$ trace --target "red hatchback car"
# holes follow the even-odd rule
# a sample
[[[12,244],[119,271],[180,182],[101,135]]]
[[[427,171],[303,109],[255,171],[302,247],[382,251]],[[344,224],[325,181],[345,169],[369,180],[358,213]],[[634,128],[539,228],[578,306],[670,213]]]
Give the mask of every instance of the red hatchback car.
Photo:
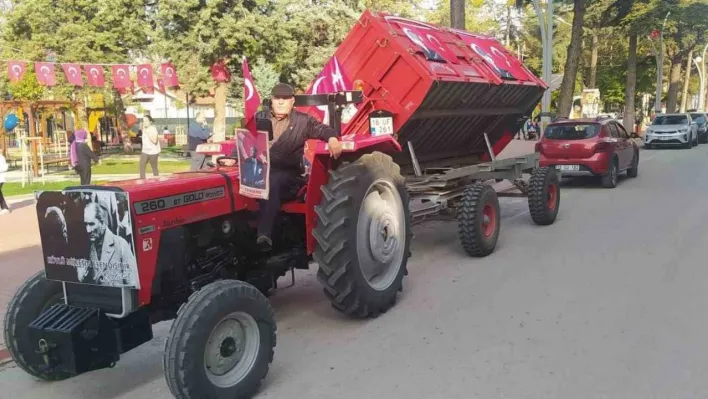
[[[628,177],[636,177],[638,173],[639,159],[639,146],[631,139],[639,136],[627,132],[622,125],[613,119],[576,119],[556,121],[548,125],[541,139],[536,145],[536,152],[541,153],[540,166],[547,166],[554,167],[560,172],[562,177],[587,176],[600,176],[603,187],[612,188],[616,187],[619,174],[626,171]]]

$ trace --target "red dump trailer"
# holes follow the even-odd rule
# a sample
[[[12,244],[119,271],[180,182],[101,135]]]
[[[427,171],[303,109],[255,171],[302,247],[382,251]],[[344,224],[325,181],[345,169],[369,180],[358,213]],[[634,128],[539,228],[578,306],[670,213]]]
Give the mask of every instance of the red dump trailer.
[[[376,111],[390,111],[393,115],[393,133],[405,151],[393,157],[401,167],[413,165],[408,143],[414,145],[416,157],[421,166],[445,166],[482,160],[490,160],[484,136],[485,132],[496,155],[503,150],[539,102],[547,85],[530,71],[494,38],[384,14],[367,11],[363,14],[337,49],[329,63],[308,89],[308,94],[317,94],[339,90],[363,90],[364,98],[355,116],[342,127],[342,134],[369,134],[368,115]],[[324,111],[311,106],[307,111],[322,120]]]

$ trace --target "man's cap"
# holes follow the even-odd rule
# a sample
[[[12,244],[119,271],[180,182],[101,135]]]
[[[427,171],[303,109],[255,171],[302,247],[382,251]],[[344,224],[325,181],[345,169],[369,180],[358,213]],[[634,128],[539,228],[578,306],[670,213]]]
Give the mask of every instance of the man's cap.
[[[274,97],[293,97],[295,94],[293,87],[287,84],[283,83],[279,83],[275,85],[271,91],[271,95]]]

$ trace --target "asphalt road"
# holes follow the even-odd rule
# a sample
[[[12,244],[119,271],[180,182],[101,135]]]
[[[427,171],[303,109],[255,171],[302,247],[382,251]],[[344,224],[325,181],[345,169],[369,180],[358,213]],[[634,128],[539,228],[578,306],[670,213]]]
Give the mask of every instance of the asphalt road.
[[[466,258],[458,244],[455,222],[432,222],[416,227],[410,273],[396,307],[378,319],[368,321],[350,321],[329,308],[312,271],[297,274],[297,286],[278,292],[272,299],[280,326],[275,361],[258,398],[652,398],[696,398],[708,395],[708,312],[708,277],[703,246],[708,240],[708,178],[708,144],[692,149],[642,151],[639,178],[622,180],[614,191],[591,185],[565,185],[562,191],[561,210],[556,224],[542,228],[532,224],[523,199],[503,199],[503,227],[496,252],[484,259]],[[39,383],[12,366],[0,372],[0,386],[5,398],[171,398],[162,376],[161,350],[168,324],[156,326],[156,339],[135,352],[126,354],[117,367],[57,383]]]

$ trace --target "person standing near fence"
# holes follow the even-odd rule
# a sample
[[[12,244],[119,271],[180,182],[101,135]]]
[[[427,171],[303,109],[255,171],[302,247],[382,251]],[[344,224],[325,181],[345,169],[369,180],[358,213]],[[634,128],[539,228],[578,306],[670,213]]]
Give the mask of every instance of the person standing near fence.
[[[91,181],[91,161],[98,163],[100,163],[98,156],[93,152],[87,143],[87,131],[84,129],[80,129],[75,132],[75,138],[71,145],[71,149],[70,160],[81,180],[81,185],[89,185]]]
[[[159,176],[158,167],[158,156],[161,151],[157,129],[154,125],[154,121],[152,117],[146,114],[143,118],[143,129],[141,154],[139,167],[141,179],[145,179],[147,163],[149,162],[154,176]]]
[[[9,169],[8,165],[4,156],[0,152],[0,215],[10,214],[10,210],[2,192],[2,187],[5,181],[5,173]]]

